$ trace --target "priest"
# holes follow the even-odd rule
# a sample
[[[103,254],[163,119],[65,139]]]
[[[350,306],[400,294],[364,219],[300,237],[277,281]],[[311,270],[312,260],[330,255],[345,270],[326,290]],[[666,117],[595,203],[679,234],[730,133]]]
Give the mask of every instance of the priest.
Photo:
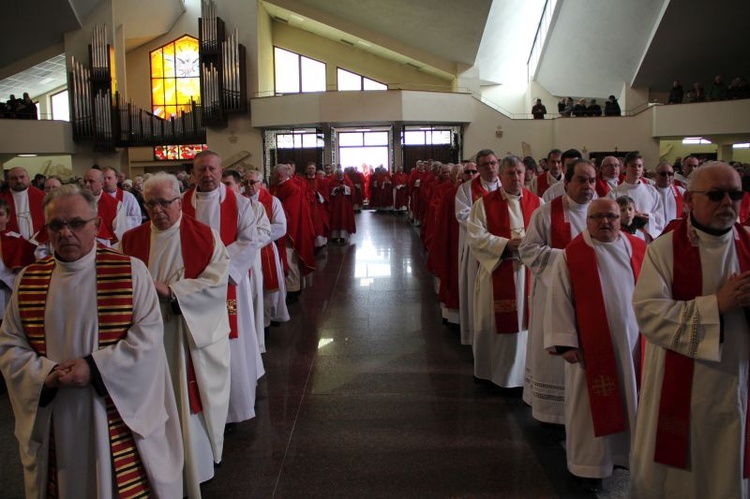
[[[565,415],[567,467],[584,489],[595,492],[601,489],[601,479],[611,475],[615,466],[628,467],[632,433],[636,429],[637,381],[640,369],[640,352],[638,326],[629,298],[637,281],[646,248],[645,242],[619,230],[620,209],[614,200],[605,198],[594,201],[588,207],[586,229],[568,244],[563,254],[557,258],[552,274],[545,318],[545,347],[555,350],[565,361]],[[591,188],[595,179],[592,167]]]
[[[221,463],[224,437],[223,433],[228,411],[230,379],[229,352],[229,324],[226,303],[229,256],[217,233],[207,226],[183,214],[179,180],[172,175],[158,172],[144,183],[144,198],[150,221],[124,234],[120,245],[124,253],[138,258],[147,265],[160,300],[161,313],[164,320],[164,342],[180,419],[185,457],[184,482],[188,497],[200,497],[200,484],[214,477],[214,463]]]
[[[473,205],[467,224],[469,245],[474,256],[479,263],[474,291],[473,339],[474,367],[474,376],[480,380],[490,381],[502,388],[522,387],[523,383],[526,352],[528,315],[527,311],[528,271],[519,259],[518,248],[529,224],[531,213],[540,206],[541,199],[524,188],[525,165],[518,156],[505,156],[500,163],[499,172],[500,188],[480,199]]]
[[[55,255],[30,265],[20,274],[0,331],[0,369],[6,380],[15,418],[15,431],[23,466],[26,497],[182,497],[183,450],[178,417],[163,344],[163,324],[154,285],[146,267],[138,260],[95,245],[99,221],[93,195],[68,184],[49,194],[45,200],[45,217]]]
[[[685,201],[689,213],[675,227],[649,245],[633,301],[641,332],[647,340],[637,429],[631,466],[632,497],[646,498],[669,497],[701,498],[708,497],[750,497],[750,460],[748,444],[748,367],[750,363],[750,330],[746,311],[750,303],[750,234],[736,223],[742,192],[740,177],[732,167],[724,163],[711,162],[696,170],[691,178]]]
[[[596,173],[592,162],[580,159],[567,167],[564,178],[565,194],[540,207],[532,216],[527,234],[519,248],[519,257],[532,273],[531,312],[526,361],[526,371],[523,396],[524,401],[532,407],[532,417],[545,423],[564,424],[565,379],[564,361],[544,348],[545,307],[549,298],[548,294],[554,264],[570,241],[586,228],[586,211],[595,194]]]

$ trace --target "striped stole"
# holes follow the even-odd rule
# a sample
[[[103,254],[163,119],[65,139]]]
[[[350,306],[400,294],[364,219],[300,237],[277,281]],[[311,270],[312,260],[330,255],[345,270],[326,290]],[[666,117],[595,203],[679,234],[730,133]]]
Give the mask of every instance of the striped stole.
[[[128,330],[132,324],[133,302],[133,286],[130,259],[112,250],[99,246],[96,256],[98,325],[99,329],[98,344],[100,349],[113,345],[126,336]],[[150,486],[131,431],[123,422],[111,398],[108,394],[105,399],[107,414],[112,465],[119,498],[140,498],[150,496]],[[19,313],[24,330],[30,345],[38,355],[46,355],[44,320],[47,292],[55,265],[54,257],[48,257],[29,266],[23,276],[18,288]],[[54,436],[51,424],[47,497],[54,498],[58,497]]]

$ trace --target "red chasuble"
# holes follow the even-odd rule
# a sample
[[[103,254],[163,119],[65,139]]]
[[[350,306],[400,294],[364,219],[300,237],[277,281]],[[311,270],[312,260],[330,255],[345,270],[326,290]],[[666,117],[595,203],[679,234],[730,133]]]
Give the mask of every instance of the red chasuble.
[[[273,187],[271,194],[275,195],[281,202],[287,218],[287,236],[299,260],[300,272],[303,276],[315,271],[314,246],[315,236],[308,205],[300,188],[290,179]]]
[[[654,461],[659,463],[683,469],[687,468],[688,462],[690,423],[690,411],[694,365],[694,359],[671,350],[666,350],[663,380],[669,382],[662,385],[656,436]],[[672,287],[673,299],[680,301],[690,301],[703,294],[702,277],[702,265],[699,248],[690,241],[688,220],[684,217],[675,228],[672,235],[673,257],[674,266]],[[735,245],[741,273],[750,270],[750,234],[738,224],[733,227]],[[750,477],[750,418],[747,418],[745,432],[744,478]]]
[[[13,271],[18,270],[34,262],[35,261],[34,252],[36,246],[25,239],[19,234],[5,229],[0,235],[0,251],[5,267]]]
[[[455,214],[455,199],[458,185],[454,185],[451,189],[446,192],[440,205],[438,214],[439,226],[434,236],[433,243],[433,248],[437,253],[436,269],[440,278],[439,295],[440,302],[450,309],[459,309],[458,273],[459,253],[458,249],[459,227]]]
[[[44,225],[43,200],[45,196],[45,192],[30,185],[28,191],[28,202],[33,228],[33,233],[37,233]],[[6,201],[9,207],[9,213],[7,229],[14,232],[20,233],[20,229],[17,220],[17,212],[11,190],[9,189],[0,194],[0,198]]]
[[[181,252],[185,268],[184,272],[187,279],[196,279],[209,264],[214,250],[214,240],[210,227],[189,216],[183,214],[180,224]],[[150,252],[151,232],[151,223],[145,223],[123,234],[122,247],[124,253],[140,259],[148,268]],[[196,376],[191,357],[188,351],[187,361],[188,396],[192,414],[203,412]]]
[[[237,203],[236,194],[231,189],[226,189],[226,195],[224,201],[220,203],[220,237],[225,246],[228,246],[237,239],[237,228],[239,217],[239,209]],[[237,290],[237,286],[229,283],[227,293],[227,305],[231,330],[230,339],[235,339],[239,336],[237,313],[237,301],[236,296]],[[182,207],[183,213],[195,219],[196,212],[195,207],[192,203],[196,187],[193,187],[184,193]]]
[[[745,225],[750,225],[750,193],[745,192],[742,199],[740,206],[739,215],[739,222]]]
[[[98,215],[102,220],[97,238],[108,241],[112,244],[116,243],[118,239],[115,234],[114,227],[114,221],[117,215],[117,210],[119,202],[108,194],[102,191],[97,202]]]
[[[523,324],[518,323],[518,307],[513,259],[504,259],[502,263],[494,270],[492,275],[496,330],[498,334],[512,334],[526,328],[528,318],[527,297],[529,290],[528,284],[525,289],[524,303],[520,304],[524,309]],[[502,188],[486,195],[483,199],[487,222],[487,229],[491,234],[508,239],[512,239],[508,204],[502,195]],[[540,205],[540,198],[523,187],[520,201],[524,222],[524,228],[528,227],[531,215]],[[527,284],[528,282],[528,269],[525,273]]]
[[[340,181],[334,178],[329,185],[329,196],[331,200],[331,217],[330,226],[331,230],[345,230],[350,234],[356,233],[356,227],[351,193],[350,195],[344,195],[343,190],[334,195],[332,190],[347,185],[352,193],[354,188],[349,179],[345,177]]]
[[[263,282],[264,290],[268,292],[278,291],[280,286],[278,275],[278,271],[277,264],[272,245],[276,245],[276,241],[272,241],[261,249],[261,259],[263,278]],[[263,187],[259,192],[258,200],[263,206],[269,220],[273,220],[273,197]]]
[[[595,250],[583,239],[583,234],[579,234],[565,249],[566,260],[569,268],[580,346],[585,358],[585,372],[595,437],[600,437],[627,430],[627,424],[617,369],[617,361],[612,341],[612,334],[609,327]],[[638,279],[647,245],[641,240],[622,232],[620,237],[626,237],[630,242],[632,252],[630,260],[634,281]]]
[[[611,186],[599,173],[596,177],[596,181],[595,188],[596,192],[599,197],[606,197],[611,190]]]

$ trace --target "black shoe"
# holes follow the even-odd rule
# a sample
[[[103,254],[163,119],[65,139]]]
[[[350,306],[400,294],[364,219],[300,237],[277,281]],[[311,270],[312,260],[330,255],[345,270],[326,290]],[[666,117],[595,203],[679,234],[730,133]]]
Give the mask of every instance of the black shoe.
[[[589,478],[579,477],[574,475],[574,478],[579,488],[585,491],[595,493],[602,491],[602,479],[598,478]]]

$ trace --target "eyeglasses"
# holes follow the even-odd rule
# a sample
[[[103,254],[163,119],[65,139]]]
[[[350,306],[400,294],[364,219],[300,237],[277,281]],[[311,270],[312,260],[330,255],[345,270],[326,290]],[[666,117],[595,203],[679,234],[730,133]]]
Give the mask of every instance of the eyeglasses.
[[[619,219],[620,215],[615,214],[611,213],[600,213],[596,214],[590,215],[586,218],[600,222],[605,219],[611,222]]]
[[[87,224],[92,221],[96,220],[99,217],[92,217],[94,218],[83,220],[85,219],[77,218],[68,221],[54,220],[51,221],[46,224],[47,229],[51,232],[59,233],[62,229],[67,227],[71,232],[76,232],[80,230]]]
[[[657,172],[656,171],[657,175],[664,177],[670,176],[674,176],[676,174],[673,172],[661,171],[663,172]]]
[[[688,191],[694,193],[703,194],[707,196],[710,201],[715,202],[719,202],[725,198],[725,194],[729,196],[730,200],[735,201],[741,201],[745,195],[744,191],[736,191],[714,190],[709,190],[707,191]]]
[[[157,205],[163,209],[166,209],[170,207],[173,202],[181,198],[179,196],[169,200],[151,200],[144,203],[145,206],[150,209],[154,209]]]
[[[246,185],[250,185],[251,186],[262,182],[259,180],[246,180],[245,183]]]
[[[463,170],[464,174],[469,174],[473,175],[478,173],[478,171],[476,170]]]

